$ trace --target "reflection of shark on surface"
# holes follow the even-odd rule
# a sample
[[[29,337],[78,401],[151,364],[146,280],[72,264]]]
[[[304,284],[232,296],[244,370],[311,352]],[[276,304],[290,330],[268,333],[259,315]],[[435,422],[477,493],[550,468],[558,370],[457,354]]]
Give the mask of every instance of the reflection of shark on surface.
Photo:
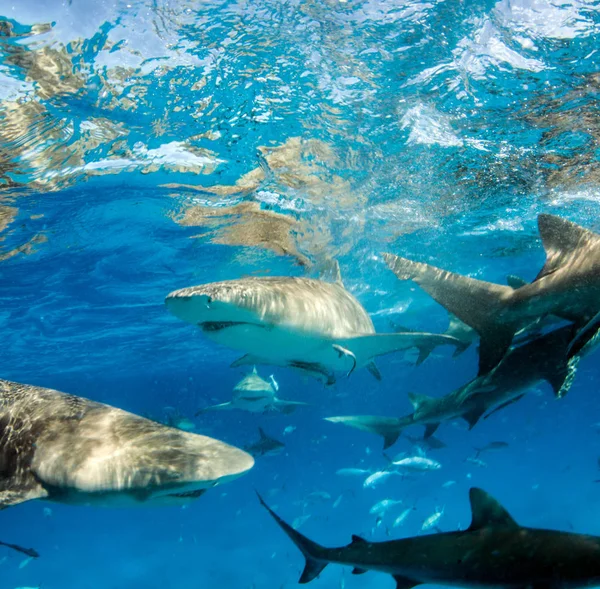
[[[600,236],[562,218],[542,213],[538,218],[538,227],[547,256],[546,263],[533,282],[524,284],[518,288],[481,281],[389,254],[384,254],[384,259],[392,271],[402,280],[412,280],[448,310],[477,331],[480,336],[480,374],[490,371],[503,357],[510,345],[516,332],[524,329],[544,316],[553,315],[573,322],[578,329],[589,323],[600,310]]]
[[[279,453],[285,448],[285,444],[267,435],[262,428],[258,427],[259,435],[259,439],[248,446],[244,447],[244,450],[253,456],[256,457],[267,455],[273,455]]]
[[[231,348],[243,350],[247,354],[232,365],[271,364],[296,368],[332,384],[335,380],[335,372],[341,371],[350,374],[355,368],[366,366],[377,379],[382,378],[373,360],[378,356],[415,347],[449,344],[456,345],[457,341],[449,336],[417,332],[376,334],[372,320],[357,299],[344,288],[339,277],[335,283],[299,277],[256,277],[212,283],[178,290],[168,295],[166,304],[170,311],[179,318],[200,327],[205,335],[214,341]]]
[[[409,589],[421,584],[446,585],[477,589],[522,589],[532,587],[542,589],[576,589],[598,585],[600,581],[600,537],[550,530],[521,527],[497,501],[481,489],[471,488],[470,493],[472,520],[468,530],[425,535],[383,542],[371,542],[355,535],[350,544],[337,548],[326,548],[307,538],[284,521],[267,506],[259,495],[261,503],[302,553],[306,561],[299,583],[308,583],[317,577],[329,563],[353,566],[353,575],[376,571],[393,575],[397,589]]]
[[[195,416],[208,411],[237,409],[255,413],[264,413],[270,411],[279,411],[286,414],[292,413],[297,408],[301,406],[307,406],[307,403],[290,401],[279,399],[276,395],[276,391],[272,383],[266,381],[259,376],[255,366],[253,372],[244,377],[234,388],[232,401],[207,407],[199,410]],[[274,380],[271,374],[271,379]]]
[[[36,498],[71,504],[123,504],[184,503],[200,496],[208,489],[244,474],[253,466],[253,458],[242,450],[208,437],[181,431],[107,405],[48,389],[0,380],[0,510]]]
[[[425,425],[425,438],[434,434],[441,422],[463,418],[472,429],[484,414],[494,412],[520,400],[531,387],[544,380],[549,382],[557,398],[564,396],[572,384],[575,374],[575,365],[570,360],[567,353],[576,332],[574,326],[568,325],[510,350],[499,364],[490,372],[473,380],[456,390],[442,397],[431,397],[415,394],[408,394],[415,411],[411,414],[400,418],[372,416],[344,416],[325,418],[329,421],[339,423],[382,436],[385,448],[394,444],[403,429],[412,425]],[[585,353],[592,348],[586,347]]]

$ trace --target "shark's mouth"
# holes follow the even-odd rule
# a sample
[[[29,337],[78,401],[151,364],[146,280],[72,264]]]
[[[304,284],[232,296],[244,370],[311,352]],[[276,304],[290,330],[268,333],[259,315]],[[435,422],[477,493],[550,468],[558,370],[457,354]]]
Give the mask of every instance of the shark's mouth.
[[[233,327],[240,325],[250,325],[246,322],[226,321],[219,321],[221,322],[213,321],[208,321],[206,322],[202,322],[198,324],[202,331],[207,332],[216,332],[221,331],[228,328]]]
[[[197,490],[180,493],[174,493],[170,494],[170,496],[179,498],[192,499],[197,498],[203,495],[206,491],[206,489],[199,489]]]

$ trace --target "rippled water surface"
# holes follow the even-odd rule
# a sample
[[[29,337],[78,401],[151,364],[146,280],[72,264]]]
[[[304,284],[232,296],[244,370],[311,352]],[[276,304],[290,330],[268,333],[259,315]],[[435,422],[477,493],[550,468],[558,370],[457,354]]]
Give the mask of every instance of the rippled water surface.
[[[0,588],[225,588],[256,589],[295,587],[303,559],[255,500],[255,487],[289,520],[307,515],[301,531],[328,545],[345,545],[353,532],[378,540],[415,535],[435,508],[444,508],[440,526],[444,532],[469,525],[468,487],[478,485],[497,495],[522,524],[600,534],[600,506],[597,486],[598,356],[584,359],[569,396],[555,402],[547,385],[468,432],[458,423],[443,425],[438,434],[449,446],[433,454],[443,469],[414,479],[392,478],[371,490],[359,479],[334,474],[340,468],[384,469],[379,438],[322,421],[325,416],[366,413],[395,416],[410,412],[407,391],[442,396],[476,376],[476,348],[454,359],[444,347],[417,368],[413,352],[380,359],[381,383],[362,370],[328,388],[287,368],[262,367],[262,376],[275,375],[281,397],[308,402],[310,407],[293,415],[232,412],[193,416],[199,407],[227,401],[246,368],[229,368],[237,353],[216,345],[166,311],[163,299],[170,291],[190,285],[251,275],[323,276],[323,269],[337,258],[346,287],[362,302],[380,333],[402,326],[442,333],[449,319],[441,307],[412,285],[399,282],[382,261],[381,252],[390,252],[502,284],[509,273],[533,280],[545,258],[536,223],[538,213],[553,213],[600,233],[600,2],[583,0],[537,1],[282,0],[113,2],[1,0],[0,5],[0,377],[58,389],[162,420],[187,417],[197,431],[242,447],[256,438],[258,425],[286,444],[281,454],[259,458],[252,472],[185,507],[114,510],[31,502],[1,513],[0,538],[36,547],[43,557],[31,562],[0,548]],[[385,588],[394,584],[384,575],[351,576],[349,570],[331,565],[312,587]],[[379,522],[369,508],[386,497],[416,508],[404,526],[391,526],[402,507]],[[485,455],[485,466],[465,461],[476,448],[498,439],[509,443],[508,449]],[[411,450],[405,439],[394,450]]]

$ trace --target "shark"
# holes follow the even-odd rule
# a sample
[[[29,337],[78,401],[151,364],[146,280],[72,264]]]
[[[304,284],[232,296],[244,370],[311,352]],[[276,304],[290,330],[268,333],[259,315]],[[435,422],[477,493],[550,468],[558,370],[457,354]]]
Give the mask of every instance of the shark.
[[[289,414],[295,411],[299,407],[308,405],[307,403],[283,400],[278,398],[275,390],[271,382],[266,381],[259,376],[255,366],[252,372],[243,378],[234,388],[232,400],[229,402],[211,406],[201,409],[196,413],[196,416],[208,411],[237,409],[247,411],[253,413],[263,413],[271,411],[279,411],[285,414]]]
[[[533,587],[537,589],[577,589],[598,585],[600,581],[600,537],[554,530],[530,528],[519,525],[502,504],[482,489],[474,487],[469,490],[472,517],[470,526],[465,531],[444,532],[373,543],[353,534],[351,544],[336,548],[327,548],[311,540],[293,528],[276,514],[259,495],[259,500],[275,521],[305,557],[305,566],[299,580],[300,584],[308,583],[318,577],[325,567],[331,563],[353,567],[353,574],[362,574],[368,571],[378,571],[392,576],[398,589],[408,589],[423,584],[431,584],[463,587],[469,589],[523,589]]]
[[[413,393],[408,394],[414,413],[399,418],[367,415],[359,416],[341,416],[324,418],[328,421],[342,424],[382,436],[384,440],[384,449],[395,443],[402,431],[409,425],[425,425],[425,438],[432,436],[442,422],[458,419],[463,419],[471,430],[485,414],[490,415],[518,401],[533,387],[544,380],[550,384],[557,399],[567,394],[575,378],[579,357],[569,358],[568,352],[578,332],[573,325],[567,325],[519,346],[512,348],[492,371],[473,380],[445,396],[435,397]],[[582,347],[582,352],[588,353],[594,348],[590,345]]]
[[[0,546],[3,546],[26,555],[32,558],[39,558],[39,553],[32,548],[26,548],[19,545],[9,543],[0,541]]]
[[[105,404],[46,388],[0,380],[0,509],[37,499],[72,504],[119,506],[165,504],[182,505],[200,496],[208,489],[236,478],[250,470],[254,463],[253,457],[242,450],[215,439],[179,430]]]
[[[549,214],[539,214],[538,228],[546,254],[546,262],[532,283],[518,283],[508,286],[482,281],[390,254],[383,254],[386,263],[400,280],[412,280],[450,312],[479,333],[480,337],[479,360],[479,375],[489,371],[499,362],[510,346],[515,334],[533,324],[537,324],[541,318],[551,315],[573,322],[578,328],[584,328],[600,310],[600,235],[560,217]]]
[[[283,443],[267,435],[262,428],[258,427],[259,439],[243,449],[255,457],[267,455],[273,455],[282,451],[286,447]]]
[[[184,288],[170,293],[166,298],[166,306],[175,316],[189,323],[199,326],[205,336],[217,343],[246,353],[231,366],[267,364],[296,368],[330,385],[334,383],[337,371],[349,375],[357,368],[365,366],[380,381],[381,375],[374,361],[376,357],[398,351],[442,344],[457,345],[457,339],[447,335],[414,332],[377,334],[371,319],[359,301],[347,290],[339,279],[334,282],[300,277],[248,277]]]

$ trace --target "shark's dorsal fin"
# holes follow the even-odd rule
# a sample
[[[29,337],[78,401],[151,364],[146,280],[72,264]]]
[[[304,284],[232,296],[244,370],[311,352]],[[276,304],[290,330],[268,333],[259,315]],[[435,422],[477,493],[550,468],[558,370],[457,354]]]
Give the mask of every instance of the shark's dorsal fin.
[[[472,514],[472,521],[468,530],[473,531],[493,525],[498,526],[519,527],[513,518],[499,502],[480,488],[472,487],[469,492]]]
[[[351,545],[366,544],[369,542],[365,539],[357,535],[352,535],[352,538]]]
[[[269,437],[264,431],[261,427],[258,427],[259,435],[261,439],[270,439]]]
[[[345,288],[342,280],[340,268],[338,261],[334,258],[331,258],[324,261],[322,265],[322,269],[318,277],[322,280],[326,280],[334,283],[344,288]]]
[[[257,369],[255,364],[253,367],[252,374],[257,375]]]
[[[572,222],[557,216],[546,214],[540,214],[538,217],[538,227],[539,231],[547,257],[545,264],[535,280],[537,280],[554,272],[564,263],[565,259],[577,249],[583,247],[591,242],[600,240],[600,236]]]
[[[426,395],[415,393],[409,392],[408,397],[410,402],[413,406],[415,413],[422,409],[433,401],[433,397],[430,397]]]
[[[426,425],[425,426],[425,431],[423,437],[425,439],[431,438],[438,428],[440,424],[441,423],[431,423]]]

